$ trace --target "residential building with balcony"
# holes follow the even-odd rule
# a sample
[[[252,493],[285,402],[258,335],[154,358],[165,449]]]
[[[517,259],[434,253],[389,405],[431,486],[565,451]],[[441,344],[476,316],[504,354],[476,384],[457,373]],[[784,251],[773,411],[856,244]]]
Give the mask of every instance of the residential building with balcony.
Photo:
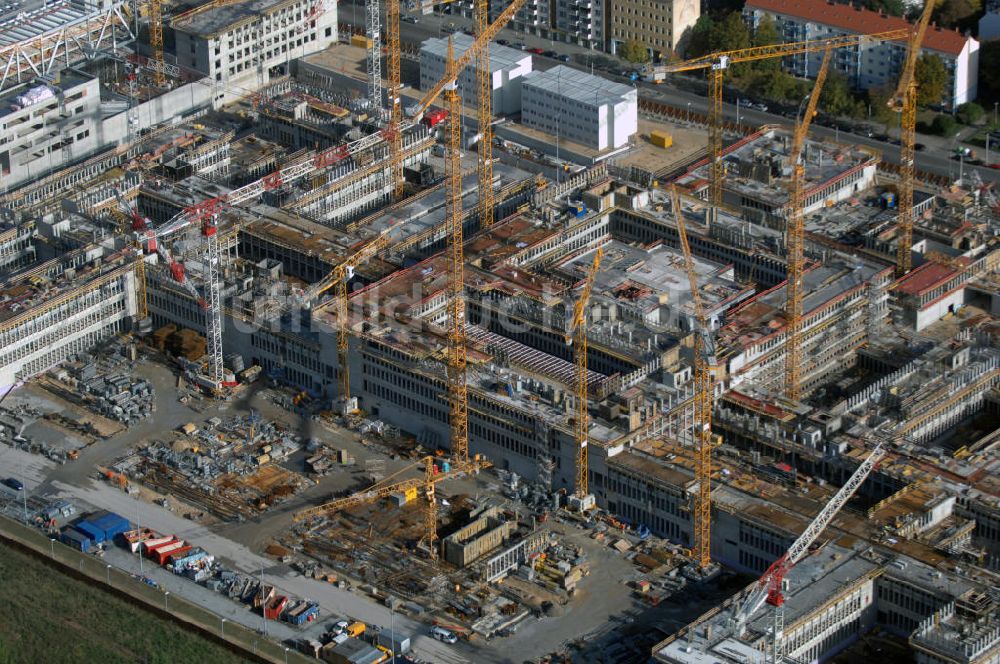
[[[747,0],[742,13],[753,31],[766,16],[773,21],[784,42],[824,39],[837,36],[856,34],[871,34],[906,28],[910,25],[906,20],[856,6],[824,0]],[[939,56],[950,78],[940,103],[950,109],[977,98],[979,42],[970,36],[933,25],[927,29],[921,53]],[[898,81],[906,51],[906,43],[900,40],[868,43],[851,48],[840,48],[835,51],[831,67],[848,79],[855,88],[863,90]],[[783,64],[792,75],[807,78],[815,77],[821,65],[822,52],[786,57]]]

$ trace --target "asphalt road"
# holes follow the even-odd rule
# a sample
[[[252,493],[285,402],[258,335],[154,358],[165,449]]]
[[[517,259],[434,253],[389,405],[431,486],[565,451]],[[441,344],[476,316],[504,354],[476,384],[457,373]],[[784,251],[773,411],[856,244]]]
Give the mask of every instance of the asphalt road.
[[[927,149],[916,154],[916,167],[921,170],[957,179],[961,173],[967,177],[973,171],[978,172],[983,181],[1000,184],[1000,170],[960,163],[951,157],[956,142],[951,139],[919,135],[916,142],[925,144]],[[629,66],[610,55],[563,43],[542,39],[510,29],[501,31],[500,39],[570,55],[573,59],[568,65],[581,70],[594,72],[613,80],[630,83],[627,78],[597,69],[603,66],[616,70]],[[403,15],[417,17],[418,24],[403,22],[401,26],[401,40],[408,44],[417,44],[429,38],[445,36],[444,28],[450,24],[459,29],[472,28],[472,19],[454,15],[424,15],[408,12]],[[708,105],[704,95],[680,89],[667,82],[656,86],[639,80],[636,84],[641,98],[658,101],[682,108],[689,106],[695,113],[706,113]],[[880,151],[884,162],[899,165],[899,146],[829,127],[814,125],[810,133],[815,137],[832,139],[870,147]],[[770,124],[791,124],[791,119],[775,113],[737,107],[731,103],[724,103],[723,108],[724,117],[734,121],[739,119],[755,125]],[[340,7],[338,20],[343,24],[364,27],[364,9],[362,5],[342,3]],[[542,70],[564,63],[539,55],[534,55],[534,68]]]

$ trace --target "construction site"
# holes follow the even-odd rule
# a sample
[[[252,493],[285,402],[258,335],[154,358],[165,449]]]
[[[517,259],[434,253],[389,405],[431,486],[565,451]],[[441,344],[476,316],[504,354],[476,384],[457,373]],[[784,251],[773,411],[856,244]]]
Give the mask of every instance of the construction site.
[[[825,661],[876,647],[894,648],[916,662],[987,664],[1000,658],[1000,280],[1000,202],[978,172],[947,180],[915,167],[916,62],[934,3],[908,29],[751,48],[648,67],[643,78],[707,77],[707,114],[644,111],[640,90],[566,64],[551,67],[496,39],[526,3],[473,7],[473,33],[402,43],[400,2],[367,0],[363,35],[340,30],[336,4],[310,0],[228,0],[163,8],[152,2],[22,6],[29,28],[0,21],[2,124],[13,144],[0,143],[0,461],[6,469],[0,511],[56,538],[218,614],[253,629],[300,656],[328,661],[768,663]],[[873,147],[810,133],[831,61],[840,50],[888,40],[905,45],[903,72],[891,103],[900,120],[899,167]],[[735,64],[802,54],[823,57],[804,111],[784,124],[727,123],[722,111],[727,72]],[[129,530],[91,539],[75,514],[114,512]]]

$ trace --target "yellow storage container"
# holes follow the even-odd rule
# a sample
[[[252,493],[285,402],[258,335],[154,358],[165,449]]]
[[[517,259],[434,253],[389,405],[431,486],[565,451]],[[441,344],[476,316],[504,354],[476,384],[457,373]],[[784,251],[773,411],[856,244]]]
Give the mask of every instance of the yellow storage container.
[[[371,40],[363,35],[352,35],[351,40],[351,45],[356,47],[369,48],[372,46]]]
[[[650,135],[650,139],[653,145],[663,148],[668,148],[672,146],[672,135],[663,131],[653,131]]]

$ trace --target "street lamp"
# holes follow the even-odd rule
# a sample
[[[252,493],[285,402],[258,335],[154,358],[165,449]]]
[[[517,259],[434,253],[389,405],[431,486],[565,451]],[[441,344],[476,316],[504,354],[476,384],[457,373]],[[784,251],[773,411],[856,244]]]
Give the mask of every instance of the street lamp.
[[[220,633],[223,638],[225,635],[224,630],[224,626],[227,620],[228,619],[222,618],[220,618]]]
[[[288,647],[284,647],[284,660],[285,664],[288,664],[288,655],[289,649]]]
[[[164,601],[165,611],[168,611],[168,600],[170,593],[169,591],[165,591],[164,597]]]
[[[106,567],[107,575],[107,581],[108,585],[111,585],[111,569],[112,567],[109,563]]]
[[[687,103],[686,121],[689,125],[691,121],[691,102],[687,102]]]
[[[54,550],[54,546],[55,540],[54,538],[50,538],[50,542],[51,556],[53,558],[55,557]]]

